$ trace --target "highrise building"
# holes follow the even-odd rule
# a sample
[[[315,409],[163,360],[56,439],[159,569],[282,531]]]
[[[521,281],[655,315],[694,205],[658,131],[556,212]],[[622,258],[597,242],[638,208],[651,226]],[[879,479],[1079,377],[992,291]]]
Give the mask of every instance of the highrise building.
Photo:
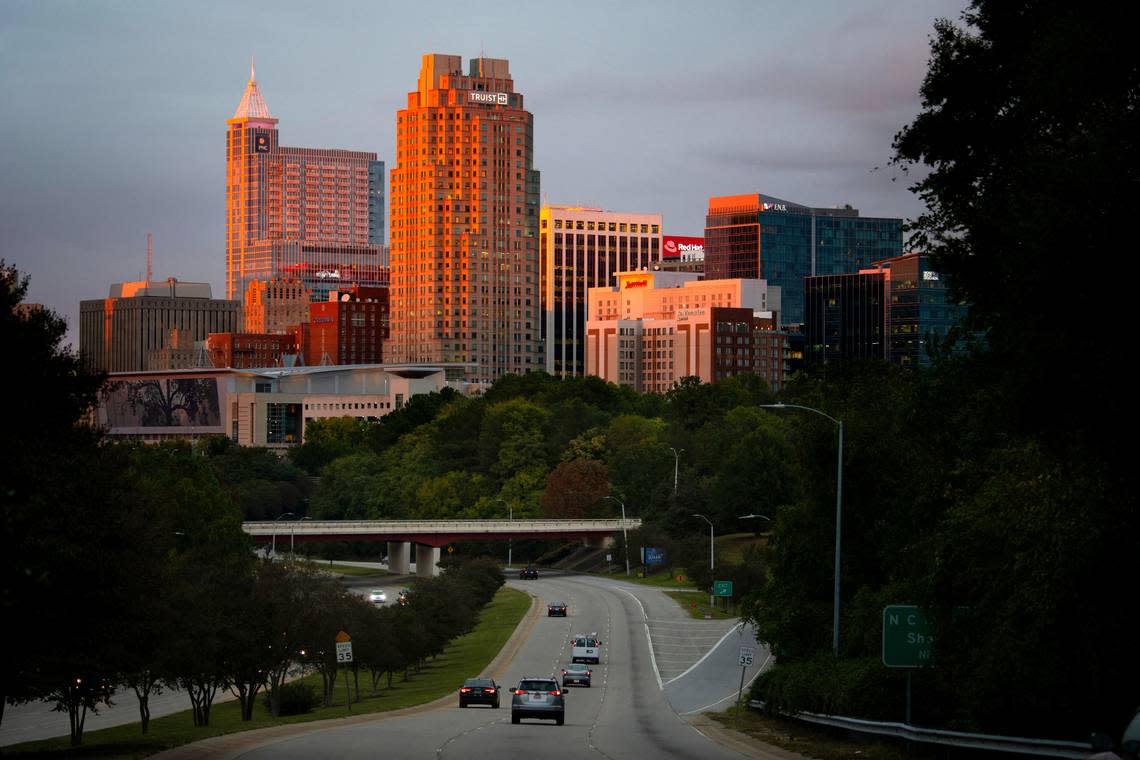
[[[806,331],[809,363],[829,362],[868,356],[884,358],[903,367],[930,366],[930,348],[941,345],[952,328],[958,326],[966,315],[967,307],[950,299],[946,283],[923,253],[909,253],[877,264],[853,274],[806,279],[807,311]],[[961,351],[965,344],[963,339],[950,349]]]
[[[300,323],[309,321],[310,290],[299,279],[273,278],[269,280],[250,280],[247,285],[243,301],[243,330],[247,333],[269,333],[284,334]]]
[[[854,273],[878,261],[902,255],[902,219],[860,217],[858,210],[847,206],[840,208],[813,208],[759,193],[710,198],[705,233],[705,275],[707,279],[730,278],[761,278],[783,289],[783,324],[795,325],[804,323],[804,278],[810,276]]]
[[[384,234],[384,166],[375,153],[343,150],[281,147],[278,141],[278,120],[270,115],[251,68],[251,77],[227,131],[226,146],[226,295],[230,300],[242,297],[250,280],[268,280],[278,276],[302,280],[313,293],[314,300],[322,300],[327,292],[355,283],[370,287],[387,284],[381,258]]]
[[[515,91],[507,59],[473,58],[464,74],[460,56],[429,54],[423,56],[416,90],[408,93],[407,107],[397,113],[397,162],[391,172],[391,339],[385,354],[396,363],[459,362],[470,365],[466,378],[487,384],[504,373],[519,373],[542,368],[538,248],[539,174],[533,167],[533,117],[524,107],[522,94]]]
[[[806,318],[804,330],[806,336],[805,359],[808,364],[825,364],[860,359],[887,359],[889,355],[888,335],[890,320],[888,293],[888,271],[881,269],[848,274],[814,276],[804,279]]]
[[[185,348],[205,339],[210,332],[231,332],[236,329],[240,315],[240,302],[212,299],[210,284],[185,282],[170,278],[164,281],[145,281],[118,283],[111,286],[109,298],[80,301],[80,353],[91,368],[111,372],[133,372],[169,368],[170,363],[195,362]]]
[[[546,372],[564,377],[585,375],[585,335],[587,316],[586,294],[589,288],[612,285],[617,272],[654,268],[661,259],[661,215],[614,212],[593,208],[546,205],[542,207],[540,218],[541,292],[543,316],[542,331]]]

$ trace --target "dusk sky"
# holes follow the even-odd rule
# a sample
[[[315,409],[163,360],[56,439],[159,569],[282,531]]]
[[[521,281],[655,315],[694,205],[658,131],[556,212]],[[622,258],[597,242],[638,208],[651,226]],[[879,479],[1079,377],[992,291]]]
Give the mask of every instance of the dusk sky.
[[[0,257],[32,277],[29,298],[67,317],[75,341],[79,300],[107,297],[109,285],[144,275],[147,231],[155,233],[154,275],[211,283],[215,297],[223,297],[225,128],[242,94],[253,54],[261,92],[278,123],[282,145],[375,151],[392,169],[395,115],[415,85],[423,52],[509,58],[512,77],[535,121],[535,159],[544,203],[598,206],[609,210],[663,214],[665,234],[702,235],[708,196],[760,192],[816,207],[850,203],[866,215],[913,217],[922,209],[899,171],[889,166],[892,136],[917,113],[934,19],[958,17],[966,0],[847,2],[484,2],[479,4],[354,2],[0,2]]]

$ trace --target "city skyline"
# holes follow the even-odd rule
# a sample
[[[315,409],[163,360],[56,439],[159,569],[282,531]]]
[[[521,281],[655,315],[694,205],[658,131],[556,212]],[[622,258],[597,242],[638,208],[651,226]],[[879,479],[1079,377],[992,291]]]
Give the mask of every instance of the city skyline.
[[[225,128],[247,81],[250,55],[256,55],[258,80],[274,114],[288,125],[287,143],[375,152],[392,167],[395,149],[394,120],[424,52],[507,58],[535,116],[535,165],[543,169],[542,202],[663,215],[664,234],[700,235],[710,195],[763,191],[819,206],[849,203],[866,215],[914,217],[922,207],[906,188],[911,180],[888,166],[893,134],[917,112],[934,18],[959,16],[962,1],[921,3],[883,2],[852,8],[827,2],[796,9],[753,3],[721,4],[709,13],[684,4],[581,5],[572,14],[522,13],[522,4],[495,5],[468,19],[442,18],[440,11],[349,3],[334,5],[317,18],[294,5],[275,6],[271,14],[256,6],[99,3],[6,3],[0,10],[0,91],[8,105],[0,119],[5,146],[0,183],[0,256],[33,278],[28,298],[66,316],[75,343],[79,300],[104,297],[111,282],[134,279],[146,270],[145,233],[155,233],[155,276],[208,282],[224,291]]]

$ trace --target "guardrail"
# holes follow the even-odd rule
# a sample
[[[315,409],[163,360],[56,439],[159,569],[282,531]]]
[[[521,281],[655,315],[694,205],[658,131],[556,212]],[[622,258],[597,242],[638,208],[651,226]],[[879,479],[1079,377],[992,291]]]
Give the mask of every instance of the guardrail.
[[[641,519],[561,520],[401,520],[347,521],[291,520],[243,522],[243,530],[250,535],[265,536],[292,534],[296,536],[340,534],[344,535],[423,534],[524,534],[540,532],[573,533],[607,533],[641,528]]]
[[[1091,744],[1087,743],[979,734],[921,727],[895,722],[880,722],[854,718],[801,712],[797,713],[780,713],[786,717],[827,726],[865,733],[898,738],[913,741],[976,749],[1062,758],[1084,759],[1093,754]],[[764,709],[764,702],[757,700],[750,700],[748,706],[754,709]]]

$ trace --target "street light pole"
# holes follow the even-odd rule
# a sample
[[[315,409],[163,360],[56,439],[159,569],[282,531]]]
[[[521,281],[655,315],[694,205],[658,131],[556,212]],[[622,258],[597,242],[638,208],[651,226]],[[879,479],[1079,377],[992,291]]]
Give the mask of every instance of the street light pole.
[[[626,524],[625,505],[623,501],[613,496],[607,495],[602,498],[612,500],[618,503],[621,507],[623,538],[626,575],[630,577],[630,567],[628,551],[628,536]]]
[[[671,447],[669,448],[673,453],[675,458],[674,485],[673,493],[675,498],[677,493],[678,485],[679,459],[679,454],[684,452],[684,449],[678,449]]]
[[[834,418],[818,409],[794,404],[777,403],[760,405],[764,408],[781,410],[786,409],[797,409],[815,413],[828,419],[838,426],[838,441],[836,503],[834,569],[833,608],[833,632],[832,643],[834,656],[838,657],[839,651],[839,627],[841,560],[842,489],[844,425],[842,421]]]
[[[275,558],[276,554],[275,550],[276,532],[276,525],[282,518],[294,516],[290,511],[279,515],[274,520],[274,527],[271,540],[273,557]]]

